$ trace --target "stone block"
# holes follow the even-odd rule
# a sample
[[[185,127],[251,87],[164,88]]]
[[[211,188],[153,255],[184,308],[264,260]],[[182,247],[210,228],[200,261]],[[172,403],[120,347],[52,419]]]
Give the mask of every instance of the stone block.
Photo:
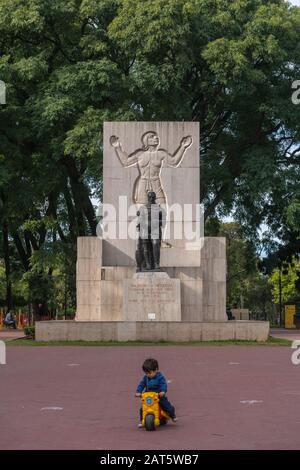
[[[135,274],[132,279],[124,280],[124,321],[146,321],[149,319],[148,314],[155,314],[155,321],[181,321],[181,305],[180,282],[178,279],[170,279],[167,274],[163,272],[145,272]]]
[[[235,333],[236,339],[243,340],[250,340],[248,339],[259,341],[265,341],[265,338],[269,331],[267,326],[268,322],[242,321],[234,321],[235,325]]]
[[[190,305],[182,304],[181,310],[182,314],[182,322],[196,322],[203,321],[203,316],[202,305]]]
[[[101,300],[101,281],[77,281],[76,286],[77,284],[77,304],[85,305],[89,305],[100,306]]]
[[[146,322],[136,322],[136,331],[137,337],[141,341],[149,342],[156,341],[163,341],[167,338],[168,328],[168,323],[164,322],[160,322],[158,327],[157,322],[151,321]]]
[[[201,261],[202,277],[204,281],[213,281],[222,282],[226,281],[226,258],[203,258]]]
[[[75,320],[78,321],[89,321],[91,320],[90,315],[90,305],[82,304],[84,305],[80,304],[77,303],[76,314]]]
[[[202,305],[202,317],[203,321],[210,322],[208,321],[213,321],[215,316],[215,307],[213,306]],[[222,319],[223,321],[223,318]],[[225,318],[224,319],[225,321]]]
[[[200,267],[198,266],[192,267],[194,266],[189,266],[191,267],[179,267],[167,268],[165,269],[171,278],[172,277],[179,279],[182,281],[202,280],[202,271]]]
[[[136,267],[134,266],[103,266],[102,269],[101,275],[101,279],[107,281],[122,281],[125,279],[131,279],[135,273],[136,271]]]
[[[106,280],[101,282],[101,305],[106,304],[108,304],[118,306],[122,306],[123,304],[123,281],[108,281]]]
[[[97,260],[98,260],[100,265],[102,264],[102,241],[100,238],[96,237],[78,237],[77,240],[77,259],[84,258],[92,259],[96,261]]]
[[[89,306],[90,316],[89,321],[99,321],[102,319],[102,315],[101,306]]]
[[[97,324],[97,330],[96,330],[98,334],[101,338],[101,341],[107,341],[105,342],[114,341],[118,341],[118,327],[116,322],[112,322],[102,321],[103,322]]]
[[[214,306],[222,304],[222,306],[225,298],[226,300],[226,284],[223,282],[219,282],[207,281],[203,283],[203,305],[208,306]]]
[[[182,305],[185,305],[198,306],[201,310],[202,304],[203,291],[202,293],[203,285],[202,280],[182,280],[181,283],[181,293]]]
[[[129,166],[123,164],[120,160],[115,149],[111,144],[111,136],[117,136],[127,154],[131,155],[138,150],[146,152],[143,141],[144,134],[152,130],[158,134],[160,141],[159,147],[161,155],[165,154],[160,173],[161,183],[169,206],[175,203],[183,205],[188,203],[194,205],[199,202],[199,124],[194,122],[105,122],[104,127],[104,165],[103,200],[104,204],[112,204],[116,209],[118,217],[125,221],[127,216],[119,214],[119,196],[126,196],[129,205],[134,203],[134,193],[136,181],[140,174],[137,162],[130,162]],[[107,240],[103,245],[103,264],[108,266],[121,265],[127,266],[134,265],[135,249],[135,240],[119,240],[115,238]],[[172,164],[172,157],[166,155],[173,155],[179,148],[182,138],[188,136],[192,137],[192,143],[184,152],[181,159],[176,165]]]
[[[76,265],[76,280],[79,281],[100,281],[101,279],[101,265],[98,259],[86,258],[78,258]]]
[[[186,342],[190,341],[191,335],[191,326],[189,323],[177,322],[170,322],[167,327],[167,340],[170,341],[179,341]]]
[[[129,240],[103,240],[103,266],[130,266],[135,267],[136,265],[135,257],[136,245],[136,241],[128,239]]]
[[[135,341],[137,340],[136,329],[136,322],[118,322],[117,325],[117,335],[118,341],[125,341],[123,342],[130,341]]]
[[[267,341],[269,332],[269,322],[249,321],[209,322],[190,322],[186,323],[176,322],[109,322],[87,322],[65,321],[45,321],[41,322],[36,322],[36,341],[73,341],[77,340],[94,341],[153,341],[154,343],[158,341],[204,341],[231,340],[235,339],[242,340]]]
[[[237,320],[249,320],[249,309],[231,309],[232,314],[235,318]]]
[[[189,204],[193,205],[200,202],[200,196],[199,192],[200,188],[200,184],[196,185],[196,180],[200,180],[200,171],[199,165],[194,167],[180,167],[174,168],[163,166],[161,173],[161,178],[167,188],[168,195],[177,195],[171,199],[168,196],[168,203],[178,203],[182,204],[182,209],[183,209],[183,204]],[[182,218],[184,218],[184,209],[182,211]]]
[[[102,304],[101,307],[101,321],[105,322],[118,321],[123,321],[123,310],[122,306],[117,306],[113,304]]]
[[[199,267],[201,261],[200,250],[187,250],[182,247],[172,247],[170,248],[162,248],[161,253],[160,264],[163,269],[168,268],[175,267],[173,266],[180,267]]]
[[[222,258],[226,259],[226,238],[224,237],[204,237],[203,242],[203,244],[201,252],[201,257],[204,258],[213,259],[218,258]]]

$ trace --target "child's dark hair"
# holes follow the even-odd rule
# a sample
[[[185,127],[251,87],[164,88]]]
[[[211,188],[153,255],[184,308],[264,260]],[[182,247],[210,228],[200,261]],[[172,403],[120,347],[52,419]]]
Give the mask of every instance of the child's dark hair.
[[[152,358],[149,358],[144,361],[142,368],[145,373],[157,370],[159,369],[158,361],[157,360]]]

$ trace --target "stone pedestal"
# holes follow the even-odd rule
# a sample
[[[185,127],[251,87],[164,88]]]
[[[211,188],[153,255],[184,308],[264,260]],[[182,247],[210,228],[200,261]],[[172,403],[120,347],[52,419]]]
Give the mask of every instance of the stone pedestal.
[[[225,238],[205,237],[201,249],[193,253],[198,262],[197,266],[178,266],[180,260],[171,247],[169,251],[170,264],[174,267],[164,267],[162,273],[137,273],[135,278],[135,266],[102,266],[102,245],[103,241],[95,237],[83,237],[78,239],[77,280],[77,304],[76,321],[136,321],[135,307],[131,308],[125,307],[125,300],[127,285],[143,276],[155,275],[158,280],[159,275],[180,286],[175,288],[180,291],[180,316],[174,318],[183,322],[216,321],[226,321],[226,249]],[[164,321],[169,321],[168,306],[168,302],[162,308],[163,315],[168,314]],[[148,321],[148,313],[156,312],[149,306],[144,313],[143,320]],[[155,320],[160,322],[160,316],[156,315]],[[151,297],[159,299],[154,293]]]
[[[123,309],[125,321],[181,321],[181,304],[180,279],[171,279],[166,272],[142,272],[134,274],[133,279],[125,279],[123,282],[124,302]]]
[[[77,300],[76,320],[85,321],[96,321],[101,319],[101,278],[102,256],[102,241],[97,237],[78,237],[77,242],[77,253],[76,276]]]
[[[139,322],[128,322],[122,321],[100,322],[87,321],[85,322],[65,321],[61,320],[57,321],[46,321],[36,322],[36,341],[86,341],[117,342],[140,341],[144,342],[177,341],[175,342],[236,340],[267,341],[269,332],[269,322],[255,321],[185,322]]]

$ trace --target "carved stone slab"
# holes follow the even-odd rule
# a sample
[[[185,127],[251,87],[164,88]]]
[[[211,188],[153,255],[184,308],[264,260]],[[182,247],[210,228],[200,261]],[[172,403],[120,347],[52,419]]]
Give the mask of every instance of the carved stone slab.
[[[145,272],[134,274],[132,279],[124,280],[124,321],[181,321],[181,306],[180,283],[180,279],[173,279],[169,278],[168,274],[163,272]]]
[[[131,216],[119,210],[119,196],[126,196],[128,206],[134,204],[138,205],[146,202],[147,191],[152,190],[157,194],[157,203],[171,205],[176,204],[190,204],[194,205],[199,203],[200,180],[199,157],[199,123],[195,122],[104,122],[103,204],[112,204],[116,210],[117,219],[125,224],[130,222],[135,216],[135,211]],[[135,266],[135,240],[123,238],[117,235],[116,239],[103,240],[103,264],[107,266]],[[172,240],[171,232],[170,243],[175,246],[184,244],[185,240]],[[184,216],[176,222],[181,224]]]

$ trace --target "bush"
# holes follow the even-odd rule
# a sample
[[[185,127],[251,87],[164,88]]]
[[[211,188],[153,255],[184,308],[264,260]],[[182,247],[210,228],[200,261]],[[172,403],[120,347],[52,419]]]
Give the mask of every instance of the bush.
[[[33,326],[28,326],[24,327],[24,332],[27,338],[30,339],[35,339],[35,327]]]

